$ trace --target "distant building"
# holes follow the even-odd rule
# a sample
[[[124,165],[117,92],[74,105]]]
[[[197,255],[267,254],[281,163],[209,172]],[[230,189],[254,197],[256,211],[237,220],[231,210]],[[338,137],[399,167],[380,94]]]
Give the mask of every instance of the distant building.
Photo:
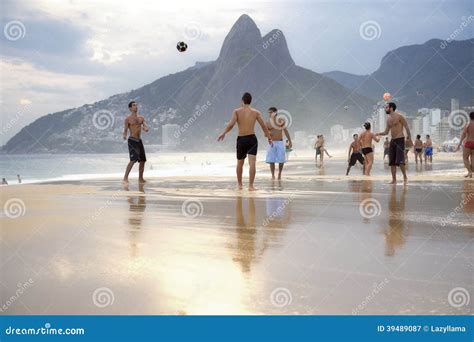
[[[433,127],[434,126],[438,125],[441,120],[441,109],[437,108],[433,108],[431,109],[430,110],[430,123]]]
[[[332,126],[331,125],[330,132],[331,140],[334,141],[341,141],[343,138],[343,133],[344,129],[342,125],[337,124]]]
[[[162,126],[162,143],[164,146],[173,147],[179,146],[180,144],[179,134],[175,134],[180,131],[180,126],[176,124],[166,124]]]
[[[378,131],[384,131],[386,127],[386,121],[387,115],[384,108],[379,108],[378,111],[378,117],[377,122],[375,126],[375,130]]]
[[[431,127],[430,116],[428,115],[424,115],[422,119],[422,123],[421,130],[423,135],[430,134],[431,134]]]
[[[460,108],[459,103],[459,99],[453,98],[451,100],[451,112],[458,111]]]

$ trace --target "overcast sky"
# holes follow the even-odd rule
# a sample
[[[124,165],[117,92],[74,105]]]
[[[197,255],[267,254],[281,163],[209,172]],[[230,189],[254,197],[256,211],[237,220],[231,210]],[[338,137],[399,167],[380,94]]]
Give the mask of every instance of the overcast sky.
[[[198,61],[208,61],[216,59],[225,36],[239,16],[245,13],[251,16],[263,35],[275,27],[283,31],[296,64],[318,72],[337,70],[358,74],[367,74],[376,70],[382,57],[389,51],[404,45],[420,44],[432,38],[447,39],[473,12],[472,1],[455,0],[441,1],[408,0],[394,1],[235,1],[174,1],[62,0],[1,0],[1,90],[1,110],[0,145],[4,143],[25,125],[43,115],[97,101],[114,94],[129,91],[151,82],[165,75],[185,69]],[[455,38],[459,40],[473,38],[474,22],[470,22]],[[176,41],[185,40],[189,46],[187,53],[180,53],[175,49]]]

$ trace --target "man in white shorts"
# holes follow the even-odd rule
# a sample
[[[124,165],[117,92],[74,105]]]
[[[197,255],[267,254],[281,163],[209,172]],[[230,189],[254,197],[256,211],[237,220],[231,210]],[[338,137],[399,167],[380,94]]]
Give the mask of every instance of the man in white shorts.
[[[278,179],[281,180],[281,175],[284,165],[286,161],[286,147],[292,149],[292,143],[291,138],[286,126],[286,122],[278,117],[277,112],[277,108],[273,107],[268,108],[269,119],[267,125],[270,132],[273,143],[273,145],[269,145],[267,149],[266,159],[266,163],[270,164],[270,168],[272,176],[272,179],[275,179],[275,163],[278,163],[279,165]],[[283,132],[288,140],[288,144],[285,147],[285,142],[283,140]]]

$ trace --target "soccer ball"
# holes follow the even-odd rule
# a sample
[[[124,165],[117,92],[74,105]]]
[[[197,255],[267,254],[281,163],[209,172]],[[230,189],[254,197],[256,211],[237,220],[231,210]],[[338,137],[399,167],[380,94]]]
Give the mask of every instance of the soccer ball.
[[[181,42],[178,42],[176,47],[179,52],[184,52],[186,51],[188,46],[187,45],[185,42],[179,41]]]
[[[349,106],[344,106],[344,110],[348,110],[349,108]]]
[[[385,101],[389,101],[392,97],[392,96],[391,94],[387,92],[388,93],[384,93],[383,98]]]

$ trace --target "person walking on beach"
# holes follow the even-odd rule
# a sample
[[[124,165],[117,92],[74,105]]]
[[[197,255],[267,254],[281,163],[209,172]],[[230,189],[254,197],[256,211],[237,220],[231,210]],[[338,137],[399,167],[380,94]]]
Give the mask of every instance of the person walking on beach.
[[[23,183],[22,182],[21,178],[19,174],[17,174],[17,179],[19,184]]]
[[[432,141],[430,137],[430,135],[426,135],[425,148],[425,156],[424,154],[425,160],[425,165],[429,159],[431,164],[432,162],[433,150]]]
[[[283,142],[283,132],[288,140],[288,146],[291,150],[292,144],[290,135],[285,125],[285,122],[280,122],[277,116],[277,108],[273,107],[268,108],[269,120],[267,123],[267,127],[270,132],[273,144],[268,146],[266,157],[266,161],[270,166],[271,175],[273,180],[275,179],[275,163],[279,164],[278,180],[282,179],[281,178],[281,174],[286,160],[286,148]]]
[[[470,112],[469,117],[470,115],[470,122],[466,124],[461,134],[460,141],[455,152],[459,151],[461,144],[465,143],[464,144],[463,155],[463,161],[466,168],[468,172],[465,177],[468,178],[472,178],[472,174],[474,170],[474,112]]]
[[[145,118],[138,113],[138,107],[136,101],[131,101],[128,105],[131,114],[125,118],[124,122],[123,139],[126,140],[128,135],[128,145],[130,160],[127,166],[123,180],[124,185],[128,185],[129,180],[128,179],[129,174],[133,166],[137,162],[139,162],[139,183],[144,183],[146,182],[143,177],[146,159],[145,149],[141,137],[141,131],[149,132],[149,128],[145,120]]]
[[[269,145],[273,145],[271,135],[259,111],[250,106],[252,99],[251,93],[245,92],[242,97],[241,106],[233,111],[231,119],[222,133],[218,136],[218,141],[223,141],[227,133],[232,130],[236,122],[238,126],[238,133],[236,149],[237,155],[237,161],[236,172],[239,191],[242,189],[242,175],[245,159],[248,154],[249,164],[249,191],[255,191],[254,183],[256,172],[256,158],[258,146],[258,141],[255,132],[255,125],[257,120],[268,140]]]
[[[370,176],[371,169],[373,164],[374,157],[373,140],[377,142],[380,140],[371,130],[371,125],[369,121],[363,124],[366,131],[360,134],[359,140],[362,150],[362,154],[364,155],[365,161],[364,175]]]
[[[405,158],[405,143],[404,128],[407,133],[407,137],[411,142],[411,133],[406,120],[405,117],[396,111],[396,103],[390,102],[385,107],[385,111],[388,116],[387,123],[385,131],[376,134],[376,136],[384,136],[390,134],[392,138],[391,139],[389,149],[389,165],[391,168],[392,180],[389,184],[396,184],[396,176],[397,166],[400,167],[404,178],[404,184],[407,184],[408,180],[406,173]]]
[[[387,138],[386,136],[383,147],[384,148],[384,152],[383,159],[385,163],[385,157],[389,155],[389,146],[390,144],[388,136]]]
[[[365,173],[365,166],[364,157],[362,156],[361,149],[361,145],[359,141],[359,137],[358,134],[354,134],[353,137],[353,141],[350,145],[348,153],[348,167],[346,172],[346,176],[349,175],[349,170],[350,172],[351,167],[355,165],[358,160],[361,165],[363,165],[363,173]]]
[[[317,158],[319,154],[320,158],[320,166],[323,166],[324,158],[324,154],[325,152],[327,156],[331,158],[332,156],[329,154],[325,148],[324,144],[325,144],[324,136],[322,135],[317,135],[317,139],[316,139],[314,147],[316,151],[316,154],[315,159],[317,163]]]
[[[2,185],[8,185],[8,183],[6,179],[7,178],[2,178]]]
[[[415,160],[417,165],[418,163],[418,159],[420,160],[420,164],[422,164],[422,159],[423,143],[421,139],[421,135],[418,134],[414,143],[415,155]]]

